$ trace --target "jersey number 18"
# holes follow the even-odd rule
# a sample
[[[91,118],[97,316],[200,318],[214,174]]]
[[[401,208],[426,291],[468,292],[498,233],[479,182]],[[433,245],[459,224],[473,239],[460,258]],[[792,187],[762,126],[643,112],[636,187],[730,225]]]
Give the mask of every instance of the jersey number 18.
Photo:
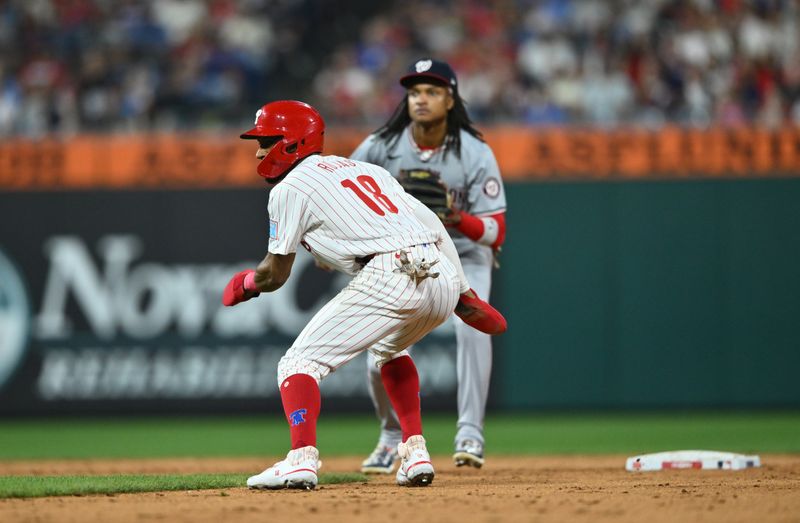
[[[340,182],[342,186],[353,191],[372,211],[381,216],[385,216],[385,213],[381,206],[390,212],[395,214],[398,213],[398,209],[388,197],[382,193],[380,188],[373,178],[367,175],[361,175],[356,178],[358,185],[352,180],[346,179]],[[362,188],[371,194],[367,195],[361,188]]]

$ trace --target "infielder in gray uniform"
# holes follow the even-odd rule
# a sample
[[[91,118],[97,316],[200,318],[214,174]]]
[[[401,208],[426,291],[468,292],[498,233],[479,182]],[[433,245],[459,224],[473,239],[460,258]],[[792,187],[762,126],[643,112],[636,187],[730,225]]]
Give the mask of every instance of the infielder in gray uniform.
[[[489,297],[494,256],[504,241],[506,201],[502,179],[493,153],[469,118],[458,90],[456,75],[447,63],[425,58],[414,63],[400,80],[407,93],[389,120],[358,147],[350,158],[380,165],[400,180],[408,192],[425,202],[425,196],[416,194],[411,186],[420,180],[434,180],[446,186],[450,199],[443,208],[432,208],[446,226],[456,246],[466,277],[479,296]],[[484,462],[484,446],[483,425],[491,372],[492,348],[490,336],[471,328],[456,318],[458,397],[458,418],[454,457],[455,465],[481,467]],[[379,369],[372,358],[368,358],[368,373],[371,396],[381,423],[381,434],[375,450],[362,464],[362,472],[391,473],[398,458],[396,449],[402,435],[397,417],[383,386]]]

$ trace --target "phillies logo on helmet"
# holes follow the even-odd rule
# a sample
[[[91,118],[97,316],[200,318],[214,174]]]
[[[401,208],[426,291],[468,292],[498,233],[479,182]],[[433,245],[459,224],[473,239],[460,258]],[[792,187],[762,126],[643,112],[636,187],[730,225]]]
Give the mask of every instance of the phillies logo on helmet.
[[[415,65],[415,69],[417,73],[422,73],[428,71],[432,66],[432,60],[419,60]]]
[[[262,115],[263,111],[262,109],[259,109],[256,113],[254,125],[257,125],[259,117]]]

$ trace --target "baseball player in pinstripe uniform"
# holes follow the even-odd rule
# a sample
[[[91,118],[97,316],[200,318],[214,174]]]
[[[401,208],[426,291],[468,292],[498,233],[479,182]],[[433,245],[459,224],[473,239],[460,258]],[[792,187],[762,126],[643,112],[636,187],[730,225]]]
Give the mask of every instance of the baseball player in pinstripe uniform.
[[[401,463],[396,478],[400,486],[426,486],[433,480],[434,472],[422,433],[418,374],[406,349],[448,318],[458,305],[460,312],[480,326],[492,323],[506,329],[501,315],[472,296],[454,247],[434,213],[404,191],[400,184],[381,167],[336,156],[322,156],[324,123],[317,110],[297,100],[267,103],[257,112],[255,126],[240,137],[258,141],[258,173],[274,185],[269,194],[269,252],[256,269],[237,273],[224,289],[223,304],[230,306],[280,288],[289,277],[298,244],[323,263],[353,276],[352,282],[314,316],[277,365],[278,384],[293,446],[285,459],[246,480],[250,488],[315,488],[319,456],[316,446],[316,423],[321,403],[319,381],[367,349],[378,363],[382,382],[396,413],[402,435],[397,445]]]
[[[457,77],[448,63],[430,59],[415,62],[400,80],[407,93],[387,123],[370,136],[356,149],[350,158],[380,165],[400,179],[409,193],[425,201],[413,191],[421,179],[442,183],[449,190],[450,204],[429,204],[446,226],[456,246],[467,277],[480,296],[489,297],[494,256],[504,241],[506,203],[503,184],[494,155],[470,121],[458,91]],[[490,337],[457,321],[455,325],[457,343],[458,417],[454,457],[455,465],[481,467],[484,462],[483,424],[492,364],[492,349]],[[370,362],[368,371],[371,396],[381,423],[381,434],[375,450],[362,464],[362,471],[390,473],[398,459],[395,447],[401,436],[400,424],[374,365]]]

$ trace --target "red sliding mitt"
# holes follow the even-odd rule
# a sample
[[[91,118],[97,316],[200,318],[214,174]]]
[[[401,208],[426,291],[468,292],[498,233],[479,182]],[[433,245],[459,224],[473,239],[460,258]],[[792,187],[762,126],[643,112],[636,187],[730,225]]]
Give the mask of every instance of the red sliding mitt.
[[[223,294],[222,303],[226,306],[232,306],[257,296],[260,294],[259,292],[245,289],[245,280],[250,274],[254,274],[255,271],[251,270],[246,270],[238,273],[229,281],[224,290]]]
[[[454,313],[468,325],[486,334],[495,335],[504,333],[507,329],[507,323],[502,314],[489,304],[478,297],[474,290],[470,290],[460,295]]]

